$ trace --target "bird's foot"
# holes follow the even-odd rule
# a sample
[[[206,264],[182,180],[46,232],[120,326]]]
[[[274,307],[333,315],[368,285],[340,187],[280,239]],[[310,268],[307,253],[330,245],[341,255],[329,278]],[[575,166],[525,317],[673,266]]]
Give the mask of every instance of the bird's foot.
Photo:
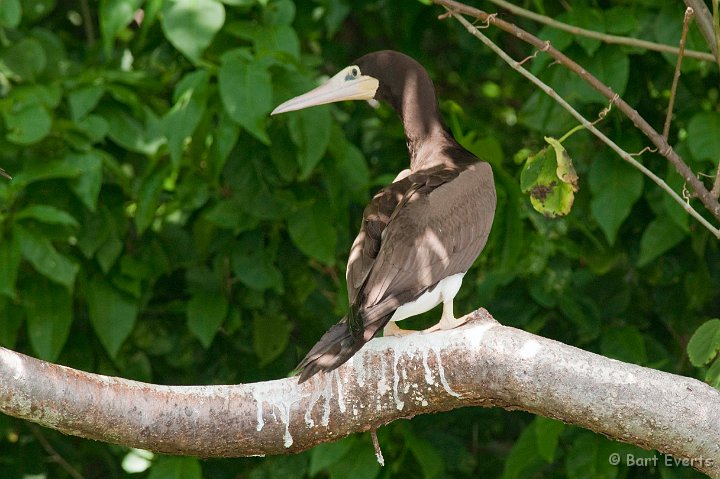
[[[424,333],[428,333],[433,332],[439,330],[448,330],[456,328],[463,325],[467,322],[468,318],[466,315],[460,318],[455,318],[452,316],[442,316],[441,320],[435,325],[422,331]]]
[[[416,332],[415,330],[408,330],[400,328],[394,321],[390,321],[383,329],[383,337],[396,336],[402,336]]]

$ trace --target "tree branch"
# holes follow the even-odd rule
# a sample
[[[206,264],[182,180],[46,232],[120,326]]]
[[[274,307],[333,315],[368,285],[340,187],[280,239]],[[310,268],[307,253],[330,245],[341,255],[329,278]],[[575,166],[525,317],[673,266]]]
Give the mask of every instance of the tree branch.
[[[600,81],[581,66],[554,47],[547,41],[542,40],[526,31],[511,23],[498,18],[496,14],[491,14],[453,0],[432,0],[436,4],[444,6],[453,12],[461,13],[478,19],[501,29],[547,53],[564,66],[579,76],[610,101],[612,101],[655,146],[660,154],[669,161],[709,212],[720,221],[720,203],[697,177],[691,169],[675,151],[665,138],[650,125],[641,115],[610,88]]]
[[[695,468],[714,477],[720,477],[720,431],[716,423],[720,402],[720,392],[697,380],[613,360],[497,323],[484,309],[470,314],[471,324],[449,331],[374,339],[350,361],[330,374],[316,376],[299,386],[296,378],[229,386],[163,386],[92,374],[40,361],[0,347],[0,411],[50,427],[68,434],[165,453],[215,457],[263,455],[292,453],[357,432],[374,429],[397,419],[468,406],[501,407],[510,410],[520,409],[590,429],[615,439],[658,450],[686,460]]]
[[[683,20],[683,27],[680,41],[679,52],[673,77],[670,96],[667,109],[666,118],[663,129],[663,136],[667,142],[669,137],[669,133],[677,88],[681,72],[681,67],[683,58],[685,51],[685,47],[689,24],[694,12],[692,8],[688,7],[685,12]]]
[[[701,33],[704,37],[712,52],[718,64],[720,65],[720,53],[718,50],[718,46],[714,29],[714,25],[713,17],[704,1],[705,0],[685,0],[686,6],[691,8],[694,10],[696,17],[696,23]]]
[[[525,60],[518,62],[514,60],[488,38],[479,31],[477,27],[471,24],[459,14],[450,11],[451,15],[459,21],[471,34],[479,39],[509,65],[537,86],[567,111],[585,128],[606,144],[622,158],[649,178],[668,194],[675,202],[700,223],[717,238],[720,239],[720,228],[716,228],[709,222],[686,201],[682,198],[662,179],[614,142],[585,118],[554,90],[522,66]],[[670,116],[672,108],[670,105],[669,110]]]
[[[565,31],[574,35],[592,38],[610,44],[614,44],[630,46],[655,51],[677,55],[680,55],[680,49],[677,47],[634,38],[603,33],[578,27],[564,23],[554,19],[523,8],[504,0],[490,0],[491,2],[512,13],[538,22],[559,30]],[[715,61],[715,57],[711,54],[692,50],[688,50],[684,52],[685,56],[701,60],[710,61]]]

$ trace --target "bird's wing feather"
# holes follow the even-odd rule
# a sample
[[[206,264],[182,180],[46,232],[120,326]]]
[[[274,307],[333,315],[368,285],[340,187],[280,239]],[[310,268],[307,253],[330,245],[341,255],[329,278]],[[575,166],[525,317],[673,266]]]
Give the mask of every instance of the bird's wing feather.
[[[401,305],[412,300],[435,285],[432,281],[467,270],[484,246],[491,227],[496,201],[491,168],[485,162],[455,169],[443,167],[417,172],[390,185],[377,194],[365,211],[362,228],[353,245],[347,269],[348,288],[352,306],[349,315],[330,328],[299,364],[301,383],[320,371],[330,372],[349,359],[387,323],[395,310]],[[427,241],[428,235],[418,235],[429,228],[446,248],[445,254],[438,250],[438,241]],[[436,217],[429,217],[421,212],[431,199]],[[469,209],[469,215],[457,215],[457,208]],[[448,188],[451,179],[454,188]]]
[[[360,258],[362,282],[351,299],[352,305],[349,320],[351,329],[356,331],[372,329],[371,338],[387,321],[391,313],[401,305],[414,300],[447,276],[467,271],[486,243],[495,209],[495,196],[490,167],[483,162],[464,168],[438,168],[415,173],[407,178],[411,183],[407,195],[402,195],[379,236],[366,236],[365,243],[370,239],[379,243],[379,247],[373,244],[370,251],[378,250],[374,257]],[[351,261],[348,266],[348,276],[355,276],[354,265]],[[457,215],[457,208],[465,209],[464,214]]]

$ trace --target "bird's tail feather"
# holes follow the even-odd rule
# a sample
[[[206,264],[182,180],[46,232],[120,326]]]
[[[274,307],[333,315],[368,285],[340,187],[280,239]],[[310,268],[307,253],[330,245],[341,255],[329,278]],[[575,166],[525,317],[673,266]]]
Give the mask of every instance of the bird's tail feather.
[[[353,311],[355,318],[363,318],[359,323],[363,327],[358,331],[352,331],[349,322],[349,317],[345,316],[341,321],[331,327],[320,339],[296,368],[296,372],[300,372],[299,382],[302,383],[318,372],[329,372],[335,369],[347,361],[369,341],[387,324],[398,305],[391,302],[383,302],[361,312]]]
[[[345,362],[357,352],[366,343],[360,338],[354,338],[348,326],[347,322],[343,320],[330,328],[320,339],[300,363],[296,369],[297,371],[301,371],[299,381],[301,384],[319,371],[328,372],[333,370]]]
[[[345,317],[338,323],[332,326],[320,339],[296,368],[296,372],[300,372],[299,383],[303,382],[319,372],[330,372],[344,363],[363,347],[365,343],[373,337],[381,326],[385,324],[387,320],[375,323],[370,327],[366,326],[364,333],[358,336],[352,334]]]

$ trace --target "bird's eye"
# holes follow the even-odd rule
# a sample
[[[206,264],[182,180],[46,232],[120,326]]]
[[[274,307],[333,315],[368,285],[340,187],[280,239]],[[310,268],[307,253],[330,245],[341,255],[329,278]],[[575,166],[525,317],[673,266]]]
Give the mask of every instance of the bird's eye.
[[[349,81],[357,79],[358,75],[359,75],[359,71],[357,67],[353,67],[346,75],[345,77],[345,81]]]

